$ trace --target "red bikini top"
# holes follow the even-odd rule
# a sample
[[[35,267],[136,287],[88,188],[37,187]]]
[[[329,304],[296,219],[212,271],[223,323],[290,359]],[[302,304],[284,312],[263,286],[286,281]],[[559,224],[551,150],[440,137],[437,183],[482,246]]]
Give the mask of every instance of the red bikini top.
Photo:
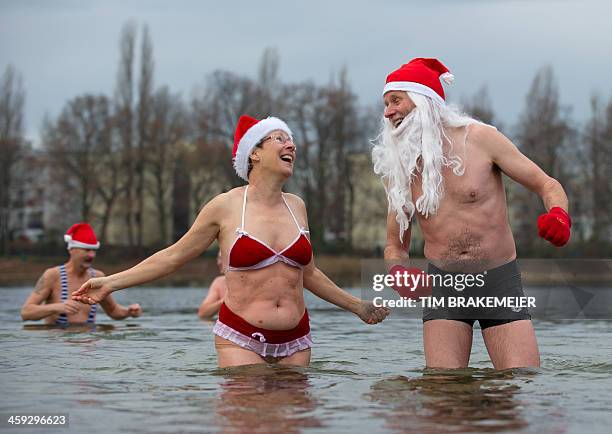
[[[241,227],[236,230],[238,236],[230,249],[227,271],[234,271],[252,270],[266,267],[280,261],[295,267],[302,268],[310,263],[312,256],[312,247],[309,240],[306,235],[309,232],[304,228],[300,226],[294,214],[282,195],[283,200],[289,211],[299,231],[297,237],[285,248],[279,252],[276,251],[262,241],[249,234],[244,230],[245,224],[245,216],[248,184],[245,189],[243,202]]]

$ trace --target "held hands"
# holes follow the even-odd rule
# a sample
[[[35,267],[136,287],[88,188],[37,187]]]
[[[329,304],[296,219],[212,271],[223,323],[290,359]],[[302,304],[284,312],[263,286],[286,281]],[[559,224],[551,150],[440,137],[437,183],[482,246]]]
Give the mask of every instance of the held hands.
[[[400,265],[393,265],[390,269],[388,274],[394,277],[391,287],[403,297],[415,300],[418,300],[422,297],[430,297],[432,294],[432,288],[426,273],[420,269],[415,267],[407,267]]]
[[[362,300],[361,305],[359,309],[356,313],[359,317],[363,321],[368,324],[376,324],[383,321],[389,314],[390,310],[387,308],[374,306],[372,302]]]
[[[79,301],[79,302],[92,305],[100,302],[113,292],[113,290],[107,282],[107,277],[91,278],[81,286],[77,291],[73,292],[71,296],[73,300]]]
[[[568,242],[570,237],[571,219],[568,213],[559,207],[552,207],[548,213],[543,214],[538,217],[538,235],[550,242],[555,246],[560,247],[564,245]]]

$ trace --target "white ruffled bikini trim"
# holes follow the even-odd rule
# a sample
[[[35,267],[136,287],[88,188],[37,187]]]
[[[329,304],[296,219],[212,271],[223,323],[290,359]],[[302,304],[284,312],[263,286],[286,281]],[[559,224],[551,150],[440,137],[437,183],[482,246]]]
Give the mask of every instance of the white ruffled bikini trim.
[[[298,352],[312,347],[313,343],[310,333],[289,342],[278,344],[269,343],[265,342],[265,337],[260,333],[254,333],[254,335],[258,335],[256,339],[246,336],[218,320],[217,320],[213,329],[213,333],[220,337],[228,340],[244,348],[254,352],[263,357],[286,357]]]

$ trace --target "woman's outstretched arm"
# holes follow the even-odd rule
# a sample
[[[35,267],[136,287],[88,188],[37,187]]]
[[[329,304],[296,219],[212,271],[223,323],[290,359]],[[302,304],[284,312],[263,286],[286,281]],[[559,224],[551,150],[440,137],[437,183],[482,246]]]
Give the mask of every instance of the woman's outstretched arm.
[[[154,254],[130,269],[104,277],[90,279],[72,294],[72,299],[89,304],[97,303],[105,299],[107,295],[115,291],[153,281],[170,274],[192,259],[203,253],[218,236],[220,225],[220,216],[224,215],[224,209],[227,205],[227,194],[221,194],[209,202],[200,212],[191,228],[180,240],[168,247]]]

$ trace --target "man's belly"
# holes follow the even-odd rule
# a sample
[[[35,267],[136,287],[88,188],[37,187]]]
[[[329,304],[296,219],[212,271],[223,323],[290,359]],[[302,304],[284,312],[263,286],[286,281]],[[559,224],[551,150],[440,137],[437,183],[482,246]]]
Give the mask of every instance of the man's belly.
[[[504,264],[516,258],[516,253],[514,241],[509,225],[505,223],[498,225],[490,226],[488,222],[479,225],[477,221],[470,225],[465,222],[456,222],[447,226],[435,225],[422,227],[425,240],[424,253],[426,258],[443,270],[454,271],[475,272],[490,269]]]

